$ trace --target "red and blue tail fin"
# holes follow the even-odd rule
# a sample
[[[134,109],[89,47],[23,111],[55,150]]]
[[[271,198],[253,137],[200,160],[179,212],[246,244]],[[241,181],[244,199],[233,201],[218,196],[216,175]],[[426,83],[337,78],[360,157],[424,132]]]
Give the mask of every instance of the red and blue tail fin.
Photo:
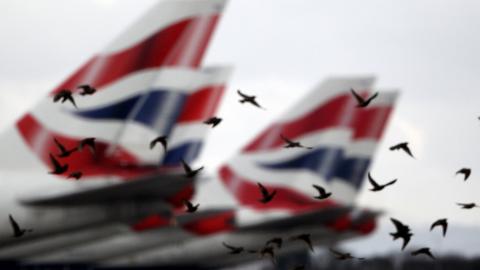
[[[33,158],[24,155],[35,156],[45,165],[50,166],[49,153],[57,153],[58,149],[53,140],[55,138],[69,149],[75,147],[81,139],[94,136],[97,140],[97,151],[95,157],[84,151],[61,160],[69,165],[71,171],[80,170],[87,176],[115,174],[116,166],[126,164],[137,166],[162,164],[169,165],[178,165],[180,159],[192,160],[198,153],[207,128],[200,125],[202,121],[214,114],[219,103],[231,69],[222,67],[206,68],[199,67],[224,5],[225,0],[194,0],[178,1],[173,0],[160,2],[103,51],[92,58],[56,88],[30,112],[23,116],[16,124],[16,129],[5,134],[7,145],[1,145],[6,150],[22,152],[19,160],[8,160],[2,165],[21,168]],[[169,151],[165,153],[159,149],[149,150],[148,145],[150,140],[160,135],[169,136]],[[63,89],[71,89],[78,109],[70,103],[52,103],[53,96]],[[98,89],[93,96],[81,96],[77,86],[88,84]],[[31,160],[30,165],[41,165],[36,161]]]
[[[396,93],[382,92],[367,108],[357,108],[357,102],[350,92],[351,87],[365,96],[369,92],[375,79],[368,77],[364,78],[338,78],[328,79],[293,107],[276,122],[263,131],[236,156],[225,165],[221,167],[219,172],[221,180],[227,189],[241,205],[258,209],[277,209],[293,211],[300,211],[340,203],[351,204],[358,191],[373,157],[375,149],[386,126],[396,98]],[[278,190],[275,199],[266,204],[259,203],[258,181],[268,188]],[[334,195],[329,199],[319,201],[312,198],[316,193],[313,184],[323,186]],[[281,135],[295,141],[300,141],[303,145],[313,147],[311,150],[302,148],[285,148]]]

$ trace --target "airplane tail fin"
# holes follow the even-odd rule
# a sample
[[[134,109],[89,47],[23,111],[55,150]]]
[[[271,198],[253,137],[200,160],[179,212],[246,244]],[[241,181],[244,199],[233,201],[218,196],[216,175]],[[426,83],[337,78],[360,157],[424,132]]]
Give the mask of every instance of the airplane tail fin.
[[[68,163],[71,171],[80,170],[87,176],[115,174],[114,166],[127,165],[139,166],[150,165],[178,165],[181,158],[189,161],[196,157],[207,128],[202,126],[201,122],[214,114],[221,98],[231,69],[225,67],[199,68],[200,64],[225,3],[225,0],[185,0],[181,1],[163,1],[155,6],[101,52],[93,57],[56,88],[33,109],[16,122],[16,128],[7,132],[2,139],[2,150],[19,152],[19,157],[0,162],[3,167],[23,169],[30,165],[38,167],[52,166],[49,155],[58,153],[60,148],[55,144],[54,138],[68,149],[74,149],[80,140],[90,136],[96,138],[97,149],[94,156],[87,151],[77,152],[61,159],[61,163]],[[149,141],[162,134],[169,138],[167,153],[160,148],[149,150]],[[53,103],[54,97],[65,89],[71,90],[75,104],[68,100]],[[89,85],[97,89],[93,95],[82,95],[78,85]]]
[[[351,87],[365,97],[369,92],[375,79],[368,77],[363,78],[331,78],[321,84],[305,97],[242,149],[240,153],[219,169],[220,178],[226,188],[241,205],[259,209],[280,209],[298,211],[338,204],[351,204],[360,187],[374,154],[375,149],[383,133],[394,105],[397,93],[383,92],[366,108],[357,108],[357,102],[350,92]],[[263,204],[259,202],[260,194],[256,182],[261,183],[271,191],[276,190],[278,194],[269,203]],[[312,197],[319,194],[311,185],[320,185],[333,194],[329,199],[317,200]],[[301,148],[284,148],[285,142],[281,136],[313,149]]]

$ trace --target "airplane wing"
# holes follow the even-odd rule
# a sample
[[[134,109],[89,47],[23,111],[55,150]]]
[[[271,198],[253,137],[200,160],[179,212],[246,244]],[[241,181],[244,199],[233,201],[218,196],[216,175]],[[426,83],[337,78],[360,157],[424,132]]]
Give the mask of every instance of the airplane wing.
[[[126,182],[119,182],[112,184],[105,184],[99,187],[98,185],[85,187],[81,189],[75,189],[69,192],[63,192],[58,195],[58,191],[52,190],[50,193],[46,191],[37,192],[33,195],[25,196],[19,199],[23,205],[32,206],[63,206],[61,207],[98,204],[104,204],[122,201],[168,201],[174,194],[178,194],[181,190],[193,184],[193,180],[182,175],[174,174],[170,175],[166,174],[152,174],[145,176],[136,178]]]
[[[258,231],[260,232],[265,231],[272,232],[279,231],[280,233],[295,228],[299,224],[312,224],[325,225],[332,223],[341,217],[351,213],[352,207],[340,206],[338,207],[331,207],[291,216],[264,221],[239,227],[237,232],[253,232]]]

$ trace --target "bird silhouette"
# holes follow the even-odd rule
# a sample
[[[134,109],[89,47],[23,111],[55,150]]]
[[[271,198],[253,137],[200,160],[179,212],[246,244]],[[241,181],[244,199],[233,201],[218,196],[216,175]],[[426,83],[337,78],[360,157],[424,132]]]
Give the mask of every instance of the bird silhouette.
[[[330,252],[334,254],[338,260],[346,260],[353,259],[364,260],[364,258],[359,257],[355,257],[350,254],[352,253],[346,252],[344,253],[339,251],[332,248],[329,248]]]
[[[77,107],[77,106],[73,97],[73,95],[71,91],[67,89],[63,89],[54,95],[53,100],[55,103],[59,101],[61,101],[61,103],[63,103],[68,100],[69,101],[73,104],[76,109]]]
[[[196,212],[199,206],[199,204],[193,205],[190,201],[186,200],[183,200],[183,202],[187,209],[186,208],[186,212],[191,213]]]
[[[476,207],[480,207],[479,206],[475,204],[477,203],[457,203],[457,205],[461,206],[462,209],[471,209]]]
[[[298,234],[300,235],[293,236],[289,239],[292,241],[298,240],[301,241],[305,242],[310,250],[311,251],[313,252],[314,251],[312,241],[311,243],[311,238],[310,234]]]
[[[160,143],[162,145],[165,152],[167,151],[167,136],[159,136],[150,142],[150,149],[153,149],[157,143]]]
[[[262,195],[262,198],[258,200],[260,201],[258,202],[264,203],[264,204],[269,202],[273,199],[277,192],[278,191],[274,190],[271,192],[268,191],[266,187],[264,187],[261,183],[257,183],[257,184]]]
[[[17,238],[22,237],[25,233],[34,231],[31,229],[24,229],[20,228],[20,227],[11,214],[9,214],[9,219],[11,226],[13,230],[13,237]]]
[[[373,187],[370,191],[374,191],[375,192],[383,190],[386,187],[393,184],[398,180],[396,179],[395,179],[385,184],[381,185],[378,184],[372,177],[369,171],[368,174],[368,179],[369,181]]]
[[[182,159],[181,162],[183,166],[186,176],[190,178],[194,177],[204,168],[203,166],[199,168],[194,170]]]
[[[87,138],[83,139],[79,142],[78,149],[78,151],[82,152],[84,148],[87,147],[88,147],[89,150],[94,156],[96,152],[96,138],[90,137]]]
[[[296,141],[293,141],[281,134],[280,136],[281,138],[286,144],[284,147],[285,148],[298,148],[313,149],[313,147],[309,147],[303,146],[300,142]]]
[[[67,150],[65,146],[59,142],[55,137],[54,140],[54,141],[57,147],[60,151],[60,153],[56,155],[58,156],[56,157],[62,158],[70,156],[73,152],[77,151],[77,148],[72,148],[74,149]]]
[[[230,250],[229,253],[230,254],[239,254],[243,252],[244,250],[244,248],[242,247],[238,247],[232,246],[224,242],[222,242],[223,246]]]
[[[251,104],[261,109],[266,109],[259,105],[259,104],[256,100],[256,96],[250,96],[243,93],[239,90],[237,90],[237,93],[243,98],[238,101],[243,104],[244,103],[246,102]]]
[[[77,89],[82,89],[82,92],[80,92],[81,97],[82,96],[89,95],[93,95],[96,91],[97,90],[93,87],[87,84],[83,84],[85,85],[81,85],[77,86]]]
[[[75,178],[73,179],[78,180],[82,177],[83,173],[79,171],[75,171],[75,172],[70,173],[68,177],[66,178]]]
[[[392,151],[398,150],[402,150],[407,153],[407,154],[413,158],[415,158],[414,157],[408,145],[408,142],[403,142],[388,148]]]
[[[203,122],[205,124],[213,126],[211,127],[213,128],[217,126],[222,120],[222,118],[214,117],[212,117],[208,119]]]
[[[411,253],[412,256],[423,255],[425,255],[431,258],[431,259],[435,259],[435,258],[428,247],[423,247],[425,248],[421,248],[412,252]]]
[[[318,191],[319,195],[312,197],[319,200],[322,200],[328,198],[333,194],[330,192],[327,193],[325,189],[322,187],[318,185],[311,185]]]
[[[456,176],[458,174],[463,174],[464,176],[464,181],[466,181],[469,177],[471,173],[471,169],[469,168],[463,168],[459,170],[456,172]]]
[[[447,219],[445,217],[444,219],[440,219],[436,221],[431,225],[430,230],[431,231],[437,226],[441,226],[442,228],[443,236],[445,237],[447,231],[448,225]]]
[[[362,108],[367,107],[371,102],[374,99],[378,96],[378,92],[375,93],[367,99],[365,99],[354,91],[354,89],[350,89],[352,94],[355,98],[357,101],[357,107]]]
[[[57,175],[65,173],[68,169],[68,164],[62,165],[56,160],[54,156],[50,153],[49,155],[51,163],[53,166],[54,167],[52,171],[48,172],[51,174],[57,174]]]
[[[413,235],[410,230],[409,226],[408,226],[393,218],[391,218],[392,223],[393,223],[396,228],[397,231],[389,234],[393,237],[393,240],[395,240],[399,238],[402,238],[403,240],[402,251],[406,247],[410,240],[412,235]]]
[[[279,250],[282,246],[283,241],[282,238],[278,237],[274,237],[276,238],[269,239],[265,244],[267,246],[271,244],[275,244]]]

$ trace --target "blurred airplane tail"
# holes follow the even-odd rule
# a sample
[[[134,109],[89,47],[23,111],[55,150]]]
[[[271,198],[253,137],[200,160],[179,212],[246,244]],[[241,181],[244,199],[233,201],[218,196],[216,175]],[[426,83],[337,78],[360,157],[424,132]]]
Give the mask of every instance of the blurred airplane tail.
[[[54,138],[68,149],[77,147],[79,141],[87,137],[96,137],[96,151],[94,155],[86,151],[76,152],[67,157],[60,159],[60,163],[68,163],[71,171],[81,170],[84,176],[91,176],[116,174],[115,167],[128,165],[139,167],[149,165],[178,166],[182,158],[190,162],[197,156],[208,128],[201,122],[214,115],[222,97],[225,85],[230,73],[230,68],[225,67],[199,68],[200,64],[225,3],[225,0],[185,0],[181,1],[163,1],[155,6],[101,52],[88,61],[56,88],[31,111],[25,114],[16,124],[16,128],[7,132],[2,138],[2,150],[17,154],[18,158],[6,157],[0,163],[3,168],[24,169],[29,166],[38,167],[52,166],[49,155],[59,153],[59,147],[54,143]],[[166,154],[161,147],[149,150],[149,141],[160,135],[168,136],[168,148]],[[71,90],[75,103],[68,101],[54,103],[53,98],[65,89]],[[83,95],[78,86],[87,84],[97,89],[93,95]]]
[[[332,78],[325,81],[299,102],[242,149],[240,153],[219,169],[220,178],[226,188],[241,205],[257,209],[278,209],[292,211],[300,211],[338,204],[352,204],[360,188],[377,146],[386,126],[397,96],[395,92],[382,92],[367,108],[356,108],[357,102],[350,92],[351,87],[363,95],[367,95],[374,81],[373,77],[363,77],[359,78]],[[268,204],[259,203],[260,194],[256,182],[261,183],[271,191],[276,190],[278,194]],[[320,185],[333,194],[330,198],[322,200],[313,199],[318,193],[311,185]],[[285,142],[281,136],[311,148],[284,148]]]

